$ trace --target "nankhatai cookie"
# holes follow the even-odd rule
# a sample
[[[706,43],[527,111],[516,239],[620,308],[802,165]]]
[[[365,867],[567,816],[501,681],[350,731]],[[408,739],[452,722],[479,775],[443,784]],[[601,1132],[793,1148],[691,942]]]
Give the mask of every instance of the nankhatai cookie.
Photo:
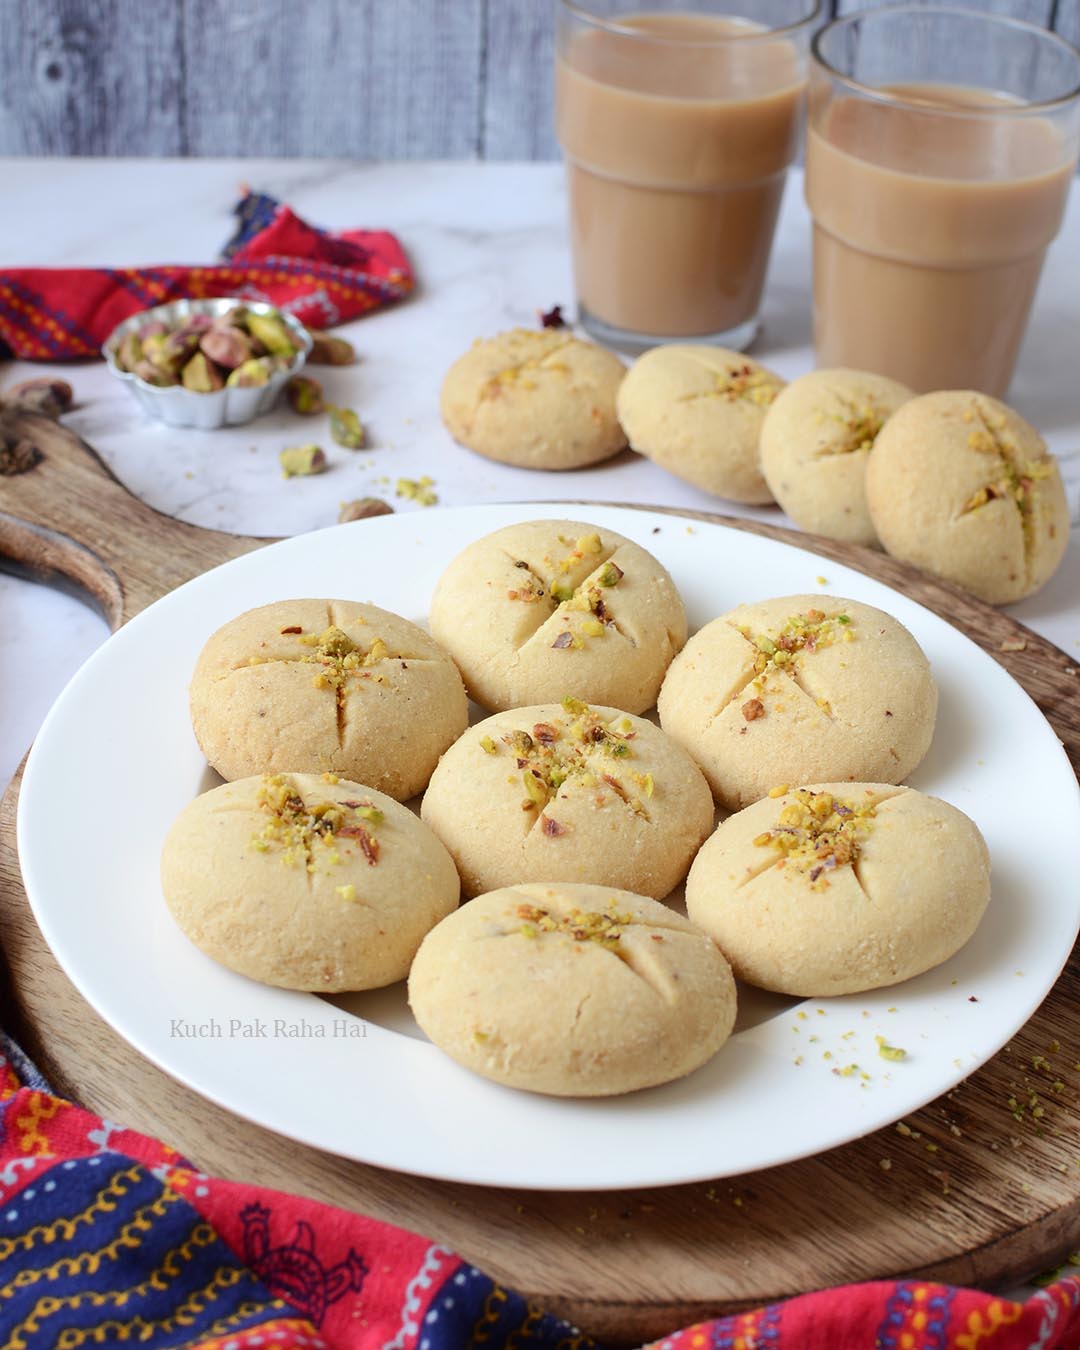
[[[1055,573],[1063,557],[1069,537],[1069,514],[1058,464],[1035,429],[1006,405],[987,395],[970,391],[942,391],[914,398],[892,417],[877,438],[867,466],[866,485],[868,505],[879,539],[890,554],[953,582],[992,604],[1008,604],[1035,592]]]
[[[935,723],[937,692],[927,659],[911,634],[889,614],[858,602],[831,597],[796,595],[744,605],[706,625],[691,639],[669,669],[657,703],[662,727],[701,765],[720,805],[734,811],[758,799],[779,780],[794,783],[841,779],[900,782],[918,765],[929,747]]]
[[[419,1026],[438,1047],[464,1067],[506,1086],[560,1096],[600,1096],[628,1092],[680,1078],[700,1067],[727,1041],[735,1021],[736,993],[730,967],[714,942],[687,920],[654,900],[608,887],[550,883],[510,887],[482,895],[438,925],[423,941],[409,976],[409,1001]]]
[[[766,412],[785,384],[777,375],[741,353],[709,346],[667,345],[649,350],[634,363],[620,387],[617,402],[618,415],[631,447],[677,476],[712,495],[747,503],[771,503],[772,496],[760,469],[759,440]]]
[[[778,503],[799,527],[827,537],[867,545],[876,544],[877,538],[866,501],[865,476],[868,454],[887,419],[914,394],[909,388],[884,376],[847,369],[816,370],[793,381],[782,390],[767,411],[761,428],[760,449],[762,473]]]
[[[427,633],[403,618],[369,604],[335,600],[286,600],[245,612],[219,629],[206,643],[197,663],[189,692],[194,734],[211,765],[226,779],[281,772],[337,772],[404,801],[424,788],[440,755],[467,726],[467,701],[461,679],[451,659]]]
[[[487,709],[497,710],[556,700],[567,695],[640,713],[654,704],[666,668],[687,637],[687,620],[683,603],[666,569],[646,550],[615,532],[575,521],[533,521],[505,527],[473,543],[454,559],[436,586],[430,617],[432,632],[456,661],[472,697]]]
[[[447,372],[440,395],[441,418],[455,440],[489,459],[526,468],[556,470],[579,468],[609,458],[627,445],[616,416],[615,395],[626,370],[615,355],[562,329],[516,329],[476,342]]]
[[[533,881],[576,882],[614,886],[661,899],[683,880],[695,851],[712,828],[713,808],[707,783],[689,755],[653,724],[610,707],[592,707],[569,697],[562,702],[500,713],[470,728],[441,759],[423,799],[421,816],[452,853],[467,895]]]
[[[376,988],[404,978],[423,936],[459,904],[459,882],[451,857],[432,833],[405,807],[368,787],[329,775],[285,774],[248,778],[216,788],[190,802],[171,827],[161,857],[161,878],[166,903],[180,928],[203,952],[231,970],[268,984],[291,989],[330,992]]]
[[[971,938],[990,899],[990,865],[987,847],[976,825],[953,805],[908,788],[876,783],[832,783],[808,788],[781,788],[724,821],[696,857],[686,885],[687,914],[716,940],[741,980],[767,989],[804,997],[825,997],[869,990],[906,980],[947,960]]]

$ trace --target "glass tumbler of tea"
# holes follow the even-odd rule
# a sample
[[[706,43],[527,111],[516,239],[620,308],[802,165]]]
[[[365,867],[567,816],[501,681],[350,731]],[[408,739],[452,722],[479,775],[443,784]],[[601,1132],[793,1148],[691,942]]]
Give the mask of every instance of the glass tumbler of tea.
[[[742,349],[757,332],[762,291],[787,169],[797,150],[804,111],[809,40],[822,0],[682,0],[666,9],[663,0],[559,0],[555,84],[556,130],[566,160],[573,262],[580,320],[591,336],[627,351],[639,351],[666,341],[689,339]]]
[[[817,362],[822,366],[853,366],[893,377],[917,390],[973,389],[1001,397],[1010,383],[1047,247],[1058,233],[1080,146],[1080,52],[1047,30],[992,13],[918,3],[851,14],[823,28],[813,39],[810,76],[805,195],[813,217],[814,332]]]

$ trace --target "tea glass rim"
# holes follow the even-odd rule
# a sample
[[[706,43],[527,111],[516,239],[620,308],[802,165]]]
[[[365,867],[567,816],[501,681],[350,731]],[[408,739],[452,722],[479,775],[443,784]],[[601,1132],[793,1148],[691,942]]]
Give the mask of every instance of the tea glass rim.
[[[927,111],[926,103],[859,80],[837,69],[822,53],[822,43],[832,31],[859,21],[876,21],[881,17],[911,16],[956,17],[975,20],[1005,30],[1015,30],[1061,49],[1073,60],[1077,71],[1077,82],[1068,92],[1051,99],[1022,101],[1015,103],[972,104],[954,108],[934,106],[933,114],[969,119],[1023,116],[1063,108],[1080,99],[1080,49],[1058,34],[1035,23],[1008,15],[953,4],[933,3],[890,4],[854,11],[832,19],[814,34],[810,46],[811,64],[845,87],[880,104],[915,111]]]
[[[559,7],[579,20],[598,29],[646,43],[682,47],[724,47],[732,44],[768,40],[797,32],[812,24],[820,18],[825,8],[825,0],[803,0],[808,9],[801,17],[785,25],[714,37],[680,38],[636,28],[623,20],[605,18],[590,11],[581,0],[559,0]],[[704,17],[749,19],[749,15],[717,14]]]

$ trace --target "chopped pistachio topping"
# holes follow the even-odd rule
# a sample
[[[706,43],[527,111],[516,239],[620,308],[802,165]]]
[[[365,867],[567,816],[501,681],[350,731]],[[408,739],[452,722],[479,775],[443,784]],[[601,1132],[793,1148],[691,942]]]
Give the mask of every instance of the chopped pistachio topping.
[[[864,393],[861,401],[857,396],[836,395],[841,411],[820,414],[818,420],[822,422],[828,421],[839,425],[827,449],[827,454],[843,454],[867,452],[871,449],[887,418],[869,394]]]
[[[755,678],[751,683],[750,689],[759,694],[764,690],[770,673],[795,669],[801,659],[837,642],[851,642],[855,640],[855,627],[849,615],[843,613],[828,615],[820,609],[812,608],[803,613],[790,616],[776,634],[755,633],[747,626],[740,626],[738,630],[758,651],[754,659]],[[765,715],[767,710],[760,700],[753,698],[742,707],[744,716],[749,722]]]
[[[425,475],[418,479],[412,479],[404,477],[398,478],[396,486],[396,496],[415,501],[419,505],[425,507],[436,505],[440,499],[434,490],[434,481],[430,476]]]
[[[891,1061],[901,1061],[906,1059],[907,1053],[903,1048],[893,1046],[889,1044],[883,1036],[878,1035],[875,1038],[878,1049],[878,1053],[881,1058]]]
[[[349,902],[354,902],[357,897],[356,888],[354,884],[351,883],[335,887],[336,894],[343,900]]]
[[[537,389],[536,375],[543,371],[555,372],[565,375],[569,375],[569,368],[564,361],[552,361],[552,357],[573,341],[572,337],[558,338],[549,330],[536,331],[514,328],[508,336],[516,358],[512,364],[492,374],[481,391],[481,400],[499,399],[507,386],[517,386],[525,390]]]
[[[717,372],[712,394],[729,402],[748,401],[760,407],[767,407],[773,403],[783,387],[783,382],[770,372],[759,366],[748,363],[733,366],[722,372]]]
[[[306,634],[297,638],[298,642],[315,650],[298,660],[320,667],[312,680],[316,688],[341,689],[351,674],[365,670],[390,657],[390,651],[385,641],[378,636],[373,639],[366,654],[339,626],[332,625],[319,634]]]
[[[857,860],[863,839],[870,833],[877,806],[871,801],[855,802],[836,797],[829,793],[800,788],[780,810],[776,826],[756,836],[753,842],[757,847],[770,847],[782,854],[782,863],[793,866],[807,874],[813,890],[823,890],[829,885],[828,874]]]
[[[282,864],[291,867],[300,865],[313,874],[321,862],[330,867],[341,863],[339,845],[353,839],[370,866],[378,863],[380,848],[373,832],[383,820],[383,813],[367,801],[336,802],[327,800],[314,803],[305,802],[292,780],[286,774],[263,777],[256,799],[257,808],[266,818],[264,825],[251,839],[250,846],[258,852],[280,851]],[[339,893],[353,887],[337,888]]]
[[[559,546],[568,551],[561,555],[554,549],[534,564],[511,558],[515,570],[506,592],[507,600],[532,604],[542,601],[556,613],[562,610],[565,625],[550,644],[555,650],[582,650],[590,638],[602,638],[616,622],[608,607],[611,601],[610,591],[623,580],[624,570],[614,562],[604,558],[605,545],[599,532],[593,531],[575,539],[562,535],[557,536]],[[580,577],[587,567],[590,573],[576,584],[573,577]]]
[[[969,498],[962,509],[963,514],[976,510],[992,501],[1002,499],[1013,499],[1026,521],[1031,509],[1031,495],[1035,482],[1048,477],[1053,473],[1053,464],[1049,459],[1029,461],[1019,465],[1003,457],[1001,463],[1001,478],[980,488]]]
[[[498,748],[494,740],[489,735],[485,735],[480,739],[480,744],[485,753],[491,755],[497,754]]]
[[[634,750],[631,743],[637,735],[632,721],[623,715],[607,723],[587,704],[568,696],[561,703],[569,718],[535,724],[531,732],[517,728],[500,738],[516,760],[524,790],[522,810],[540,812],[567,781],[579,789],[597,789],[606,796],[608,790],[641,816],[649,817],[639,792],[647,799],[654,795],[656,786],[651,774],[629,773],[628,780],[638,791],[614,775],[615,764],[608,762],[634,759]]]
[[[975,511],[996,500],[1012,500],[1019,511],[1026,549],[1031,549],[1033,523],[1032,502],[1035,483],[1052,476],[1055,468],[1054,458],[1047,453],[1032,460],[1023,460],[1017,440],[1009,433],[1005,416],[991,412],[979,401],[973,401],[972,406],[963,413],[963,420],[973,426],[967,437],[967,446],[981,454],[997,457],[997,478],[974,492],[961,509],[961,515]]]
[[[522,903],[515,907],[514,916],[522,921],[520,931],[523,936],[534,938],[540,933],[560,933],[568,935],[576,942],[593,942],[610,950],[617,949],[623,930],[633,922],[632,915],[618,912],[613,903],[603,912],[585,911],[575,908],[565,915],[556,915],[542,907]]]
[[[552,597],[559,602],[559,608],[567,615],[582,615],[575,625],[560,632],[552,644],[555,649],[580,649],[586,645],[586,637],[603,637],[614,622],[603,593],[616,587],[624,576],[623,570],[609,560],[594,577],[587,579],[575,588],[567,582],[555,581],[551,587]],[[579,548],[587,540],[578,540]],[[599,544],[599,537],[594,535],[593,539]]]

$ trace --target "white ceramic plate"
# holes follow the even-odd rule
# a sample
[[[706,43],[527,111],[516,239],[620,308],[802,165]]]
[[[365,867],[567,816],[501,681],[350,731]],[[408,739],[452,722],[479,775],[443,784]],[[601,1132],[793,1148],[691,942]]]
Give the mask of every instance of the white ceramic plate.
[[[807,552],[744,533],[633,510],[531,504],[443,510],[380,518],[297,537],[228,563],[166,596],[111,638],[77,674],[49,714],[27,764],[19,808],[18,840],[27,893],[46,939],[81,993],[136,1049],[194,1090],[265,1127],[326,1150],[382,1166],[459,1181],[529,1188],[592,1189],[669,1184],[742,1173],[820,1152],[892,1122],[952,1087],[996,1052],[1037,1009],[1068,956],[1080,923],[1080,892],[1065,880],[1080,875],[1080,792],[1062,748],[1034,704],[1002,668],[949,625],[894,590]],[[951,801],[974,818],[989,842],[994,868],[993,901],[973,941],[944,967],[881,993],[806,1003],[746,992],[737,1035],[706,1067],[679,1083],[607,1101],[555,1100],[500,1088],[462,1070],[423,1039],[408,1015],[403,987],[336,1000],[266,988],[216,966],[178,933],[165,907],[158,881],[158,853],[174,815],[213,780],[191,734],[186,685],[201,644],[219,625],[247,608],[282,598],[323,595],[369,600],[421,622],[441,570],[467,542],[507,523],[546,516],[582,518],[619,531],[653,550],[671,570],[696,628],[739,602],[794,592],[832,593],[880,606],[910,627],[932,662],[941,693],[936,741],[911,784]],[[877,1035],[908,1052],[900,1064],[878,1057]]]

